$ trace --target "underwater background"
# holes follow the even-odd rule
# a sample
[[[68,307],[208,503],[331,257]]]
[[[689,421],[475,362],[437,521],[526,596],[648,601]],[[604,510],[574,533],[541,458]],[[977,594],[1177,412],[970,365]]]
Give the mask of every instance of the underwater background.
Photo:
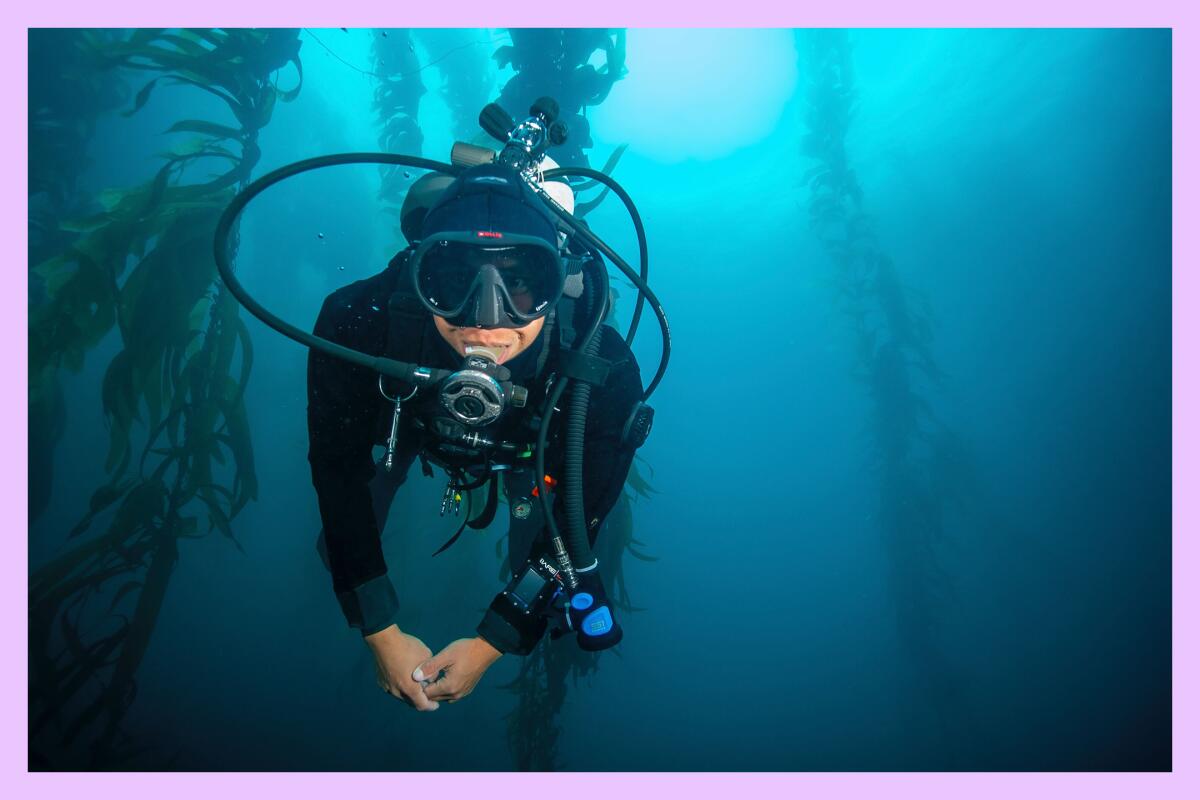
[[[30,32],[30,765],[32,769],[333,770],[1162,770],[1171,769],[1170,383],[1171,36],[1168,30],[35,30]],[[557,97],[575,127],[558,160],[609,170],[636,202],[650,242],[650,282],[672,322],[671,366],[653,400],[657,423],[601,536],[626,638],[616,652],[583,657],[570,638],[497,662],[467,699],[423,715],[379,694],[371,654],[344,621],[314,546],[320,522],[306,458],[305,351],[240,310],[216,280],[211,245],[216,217],[239,185],[294,160],[334,152],[390,150],[445,161],[456,138],[481,142],[478,109],[497,98],[515,116],[543,93]],[[378,272],[402,246],[395,213],[417,171],[349,165],[303,175],[267,192],[242,215],[237,273],[257,300],[304,329],[333,289]],[[385,552],[408,624],[434,651],[473,630],[501,582],[504,518],[430,559],[455,525],[437,514],[443,484],[412,471],[383,530]],[[626,210],[610,195],[586,213],[589,225],[631,263],[638,249]],[[633,346],[648,381],[661,354],[655,320],[644,315]],[[626,331],[636,292],[618,277],[617,328]]]

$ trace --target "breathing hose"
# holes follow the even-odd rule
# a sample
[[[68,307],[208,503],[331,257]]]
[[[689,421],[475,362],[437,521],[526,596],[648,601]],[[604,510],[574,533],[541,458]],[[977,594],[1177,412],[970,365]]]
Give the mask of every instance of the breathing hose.
[[[233,225],[245,206],[269,187],[301,173],[330,166],[349,164],[388,164],[453,174],[461,171],[453,165],[421,158],[393,154],[355,152],[314,157],[279,168],[253,181],[236,195],[221,215],[214,233],[214,257],[219,275],[236,299],[250,312],[271,328],[307,347],[390,377],[414,384],[432,382],[451,373],[447,370],[423,370],[417,365],[369,355],[337,344],[291,325],[266,309],[247,292],[234,273],[230,257],[230,234]]]

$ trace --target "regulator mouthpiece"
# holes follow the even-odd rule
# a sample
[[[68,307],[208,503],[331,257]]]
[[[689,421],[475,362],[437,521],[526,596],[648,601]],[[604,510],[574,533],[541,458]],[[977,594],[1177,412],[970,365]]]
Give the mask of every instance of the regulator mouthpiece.
[[[500,350],[494,348],[490,348],[482,346],[468,345],[465,349],[466,355],[469,356],[477,354],[481,356],[489,359],[493,362],[498,363],[500,358]]]
[[[499,355],[494,349],[477,346],[467,347],[467,354],[461,369],[449,375],[442,381],[439,391],[439,399],[444,410],[455,420],[465,426],[476,428],[488,425],[498,420],[509,406],[524,407],[527,396],[527,389],[511,384],[509,371],[496,363]]]

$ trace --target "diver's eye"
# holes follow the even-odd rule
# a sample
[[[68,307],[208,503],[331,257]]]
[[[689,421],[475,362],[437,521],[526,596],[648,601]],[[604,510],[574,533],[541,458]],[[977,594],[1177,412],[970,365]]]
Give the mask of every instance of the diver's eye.
[[[451,270],[442,278],[449,287],[458,288],[466,288],[470,283],[473,277],[464,270]]]

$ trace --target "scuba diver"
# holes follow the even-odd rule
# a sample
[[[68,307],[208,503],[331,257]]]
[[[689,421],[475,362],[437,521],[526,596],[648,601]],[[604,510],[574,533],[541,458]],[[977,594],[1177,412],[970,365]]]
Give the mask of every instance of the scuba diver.
[[[450,165],[392,154],[349,154],[311,159],[277,170],[249,185],[235,198],[218,224],[215,251],[219,272],[238,300],[268,325],[309,347],[308,386],[309,459],[323,527],[317,543],[347,623],[360,631],[376,660],[378,682],[384,691],[422,711],[469,695],[488,667],[506,653],[528,655],[549,628],[554,638],[573,632],[581,648],[596,651],[615,646],[623,635],[605,591],[593,546],[602,523],[621,493],[635,453],[649,434],[654,412],[645,402],[664,374],[670,347],[665,314],[645,281],[648,270],[644,229],[628,195],[605,174],[585,168],[557,168],[544,151],[567,138],[553,99],[541,98],[519,124],[493,103],[480,116],[482,128],[505,145],[499,152],[456,143]],[[228,241],[236,215],[262,190],[299,172],[342,163],[393,163],[435,170],[413,183],[401,213],[401,229],[409,243],[380,273],[333,291],[324,302],[311,335],[275,317],[246,294],[230,268]],[[508,506],[510,583],[493,598],[473,637],[457,639],[436,654],[407,628],[382,552],[380,536],[397,490],[418,458],[427,477],[438,467],[448,478],[440,510],[463,520],[441,553],[467,528],[484,529],[496,518],[502,486]],[[638,236],[642,269],[635,271],[573,215],[572,175],[605,184],[627,205]],[[629,345],[647,299],[663,331],[663,356],[647,389]],[[640,291],[627,337],[605,323],[612,303],[605,257],[618,266]],[[477,513],[471,498],[487,496]]]

